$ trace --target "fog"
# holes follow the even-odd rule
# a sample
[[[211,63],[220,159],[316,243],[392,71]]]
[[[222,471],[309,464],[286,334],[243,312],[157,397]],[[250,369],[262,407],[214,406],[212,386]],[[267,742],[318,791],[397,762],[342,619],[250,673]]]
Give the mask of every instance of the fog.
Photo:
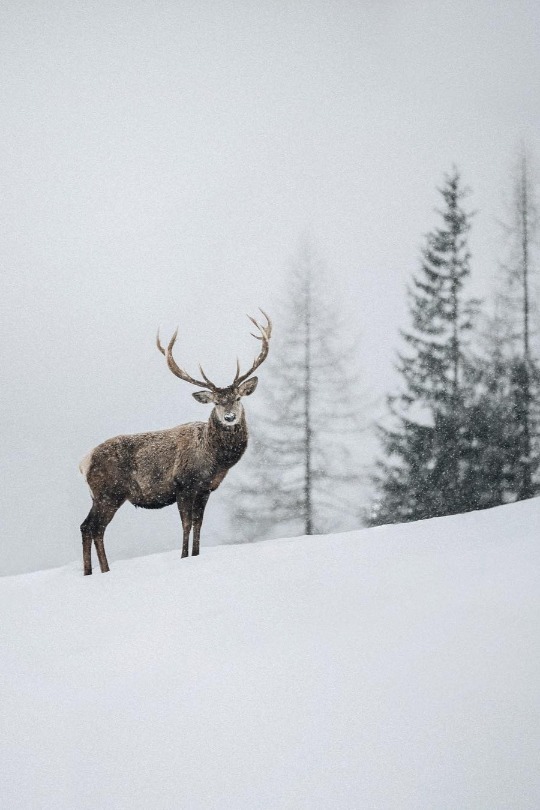
[[[540,156],[540,10],[537,2],[303,2],[143,2],[4,2],[0,11],[1,194],[2,328],[2,574],[62,564],[80,556],[79,526],[91,503],[77,463],[94,445],[115,434],[162,428],[208,415],[190,396],[192,390],[169,373],[153,342],[159,324],[165,337],[179,324],[176,356],[194,372],[198,360],[218,383],[230,383],[238,353],[245,366],[255,351],[245,313],[264,307],[280,322],[271,306],[301,239],[307,235],[335,280],[333,286],[361,340],[360,367],[375,402],[395,383],[393,361],[400,326],[406,323],[405,283],[417,265],[422,236],[434,225],[437,185],[455,162],[472,190],[471,207],[477,209],[471,241],[474,291],[487,296],[492,285],[501,243],[502,204],[515,151],[522,141]],[[125,505],[108,531],[109,559],[179,546],[180,528],[176,508],[146,512]],[[217,494],[208,506],[202,544],[229,539],[222,499]]]

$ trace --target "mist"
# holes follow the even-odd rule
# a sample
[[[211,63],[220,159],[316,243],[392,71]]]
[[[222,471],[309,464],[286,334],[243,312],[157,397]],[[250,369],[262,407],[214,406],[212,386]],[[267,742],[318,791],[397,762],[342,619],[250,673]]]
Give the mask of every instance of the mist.
[[[272,306],[300,240],[308,236],[335,279],[335,293],[360,336],[360,364],[375,404],[395,382],[394,353],[406,310],[405,286],[417,263],[422,236],[432,226],[440,178],[454,163],[459,166],[477,212],[471,238],[474,293],[488,296],[494,280],[501,237],[499,226],[509,167],[521,141],[540,156],[540,10],[535,2],[361,2],[223,3],[4,3],[0,14],[2,191],[0,195],[2,276],[2,479],[3,575],[61,564],[80,557],[80,526],[91,501],[77,463],[94,445],[115,434],[158,429],[209,415],[190,395],[192,391],[169,373],[154,344],[157,327],[166,338],[179,325],[176,355],[193,371],[201,361],[210,377],[225,385],[232,380],[237,354],[246,366],[254,354],[246,315],[263,306],[280,325]],[[109,531],[109,559],[180,547],[180,527],[176,508],[148,513],[125,506]],[[210,503],[202,543],[222,543],[229,532],[220,492]]]

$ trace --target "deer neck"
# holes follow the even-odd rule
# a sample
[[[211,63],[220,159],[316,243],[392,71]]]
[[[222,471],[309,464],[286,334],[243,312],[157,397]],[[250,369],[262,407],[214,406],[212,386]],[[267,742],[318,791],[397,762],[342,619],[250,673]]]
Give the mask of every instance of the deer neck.
[[[239,422],[231,426],[226,426],[221,423],[217,417],[215,410],[213,410],[207,424],[207,444],[219,467],[223,467],[228,468],[236,464],[246,449],[248,437],[247,425],[244,412]]]

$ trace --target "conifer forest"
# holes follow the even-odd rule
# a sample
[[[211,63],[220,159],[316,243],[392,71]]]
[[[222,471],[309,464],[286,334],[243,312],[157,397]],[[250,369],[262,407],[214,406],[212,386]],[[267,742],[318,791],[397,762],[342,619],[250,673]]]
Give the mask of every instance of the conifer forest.
[[[299,533],[314,534],[366,525],[397,523],[478,510],[533,497],[540,489],[539,358],[537,293],[538,289],[538,215],[532,157],[525,147],[519,148],[510,174],[506,221],[500,224],[503,249],[487,295],[481,299],[470,294],[475,262],[468,243],[475,224],[474,194],[455,165],[436,187],[439,200],[407,287],[408,321],[395,337],[395,368],[398,382],[370,421],[369,392],[363,390],[357,336],[340,317],[340,305],[330,291],[328,269],[308,244],[291,261],[287,284],[279,306],[284,322],[281,339],[287,363],[270,359],[266,371],[269,378],[258,413],[251,452],[230,487],[228,502],[237,540]],[[358,446],[375,432],[378,444],[374,464],[358,464]]]

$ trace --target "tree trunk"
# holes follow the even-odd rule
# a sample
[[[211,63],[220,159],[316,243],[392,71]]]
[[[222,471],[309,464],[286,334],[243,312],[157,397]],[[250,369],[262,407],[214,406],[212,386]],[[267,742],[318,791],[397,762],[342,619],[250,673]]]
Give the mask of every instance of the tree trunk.
[[[531,395],[530,366],[530,322],[529,281],[529,205],[528,186],[529,180],[526,154],[522,154],[520,164],[519,187],[518,195],[519,217],[521,232],[521,252],[523,299],[523,387],[522,393],[523,401],[522,447],[521,461],[522,465],[522,477],[520,489],[518,496],[519,501],[533,496],[531,461],[531,432],[530,417]]]
[[[304,499],[305,534],[310,536],[313,532],[312,495],[312,456],[311,397],[311,284],[310,272],[309,270],[306,279],[305,324],[306,335],[305,346],[305,375],[304,379],[305,393],[304,399],[305,441],[305,466]]]

